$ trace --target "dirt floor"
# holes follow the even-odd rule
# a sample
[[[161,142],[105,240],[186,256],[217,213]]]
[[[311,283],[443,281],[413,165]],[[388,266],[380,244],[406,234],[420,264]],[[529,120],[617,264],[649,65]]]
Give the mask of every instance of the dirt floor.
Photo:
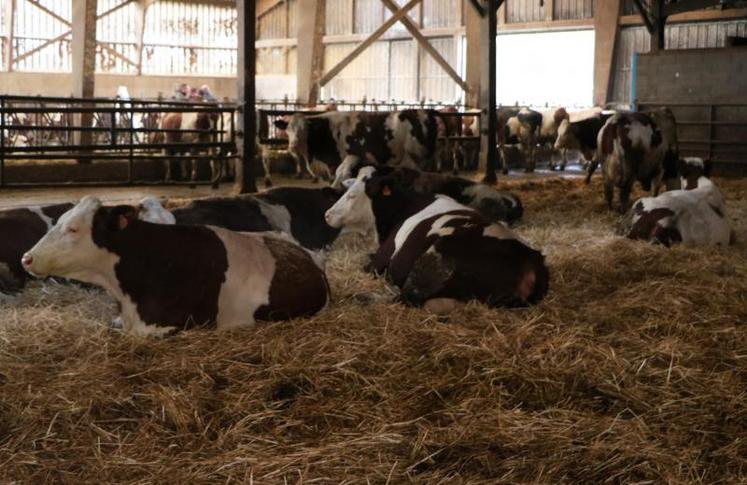
[[[328,267],[334,303],[314,318],[226,333],[199,329],[161,340],[141,340],[125,336],[107,327],[115,310],[112,300],[96,290],[36,282],[15,301],[0,307],[0,482],[263,483],[746,483],[747,475],[747,180],[715,180],[723,189],[739,242],[730,248],[664,248],[618,238],[613,230],[619,216],[606,212],[598,179],[589,188],[578,178],[547,177],[504,181],[500,184],[522,196],[526,216],[516,231],[546,255],[553,276],[547,300],[530,309],[493,310],[471,303],[445,320],[389,302],[392,291],[360,270],[371,242],[351,235],[337,242]],[[108,198],[137,198],[140,194],[103,191]],[[19,203],[37,195],[19,192]]]

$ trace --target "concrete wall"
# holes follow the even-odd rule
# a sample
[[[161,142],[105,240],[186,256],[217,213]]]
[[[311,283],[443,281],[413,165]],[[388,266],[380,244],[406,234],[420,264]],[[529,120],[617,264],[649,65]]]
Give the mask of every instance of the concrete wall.
[[[728,102],[747,103],[747,90],[744,83],[747,78],[747,47],[698,49],[665,51],[659,54],[645,54],[638,56],[637,97],[639,101],[674,102],[705,102],[724,103]]]
[[[167,97],[173,92],[174,85],[184,82],[194,86],[209,85],[216,96],[220,98],[227,97],[233,100],[236,96],[236,77],[144,76],[120,75],[112,74],[96,74],[95,97],[110,97],[115,95],[119,85],[126,85],[131,96],[141,98],[156,98],[160,92]],[[56,96],[70,96],[72,91],[72,76],[68,73],[0,72],[0,94]],[[283,98],[278,93],[286,93],[291,100],[296,98],[296,77],[288,75],[266,75],[256,77],[256,99],[278,100]]]

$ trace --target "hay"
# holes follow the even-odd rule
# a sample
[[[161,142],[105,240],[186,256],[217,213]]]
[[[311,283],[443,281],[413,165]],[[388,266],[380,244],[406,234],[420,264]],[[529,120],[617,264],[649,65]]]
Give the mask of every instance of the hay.
[[[599,183],[589,189],[576,179],[511,183],[525,202],[527,220],[517,229],[526,239],[545,250],[552,272],[551,292],[541,305],[523,310],[491,310],[473,303],[444,322],[419,310],[388,303],[387,287],[358,271],[370,246],[360,238],[341,239],[328,269],[336,303],[314,318],[222,334],[197,330],[163,340],[137,340],[105,328],[115,309],[109,298],[94,290],[37,283],[14,303],[0,308],[0,481],[38,482],[301,483],[352,483],[681,482],[734,483],[747,481],[747,268],[744,243],[727,249],[677,248],[670,250],[616,238],[610,230],[617,218],[604,210]],[[747,211],[743,181],[720,181],[744,242]]]

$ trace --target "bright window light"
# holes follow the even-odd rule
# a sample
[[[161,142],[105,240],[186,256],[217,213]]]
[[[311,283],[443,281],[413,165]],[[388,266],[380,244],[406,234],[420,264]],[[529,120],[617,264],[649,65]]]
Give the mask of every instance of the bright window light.
[[[582,108],[593,105],[594,30],[589,30],[541,33],[511,34],[499,35],[497,39],[497,102],[502,105],[526,105],[538,107],[545,106],[563,106],[569,108]]]

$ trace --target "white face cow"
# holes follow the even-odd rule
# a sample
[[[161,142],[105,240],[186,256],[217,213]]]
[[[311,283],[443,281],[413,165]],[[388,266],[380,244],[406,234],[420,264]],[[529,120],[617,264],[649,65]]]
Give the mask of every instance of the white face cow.
[[[24,269],[34,276],[41,277],[52,275],[86,281],[90,281],[90,276],[87,269],[98,263],[104,263],[106,259],[111,258],[111,254],[97,246],[93,240],[92,231],[94,215],[101,206],[101,200],[88,196],[80,201],[75,207],[63,215],[52,229],[30,250],[21,258]]]
[[[162,224],[175,224],[176,222],[174,215],[163,207],[160,200],[156,197],[150,196],[144,198],[140,201],[138,219],[147,222]]]
[[[374,226],[375,222],[370,199],[366,193],[366,182],[375,172],[375,167],[364,167],[359,173],[357,179],[349,179],[344,183],[349,187],[346,192],[325,214],[325,218],[327,222],[331,227],[338,228],[344,227],[352,232],[358,232],[362,234],[368,233]]]

